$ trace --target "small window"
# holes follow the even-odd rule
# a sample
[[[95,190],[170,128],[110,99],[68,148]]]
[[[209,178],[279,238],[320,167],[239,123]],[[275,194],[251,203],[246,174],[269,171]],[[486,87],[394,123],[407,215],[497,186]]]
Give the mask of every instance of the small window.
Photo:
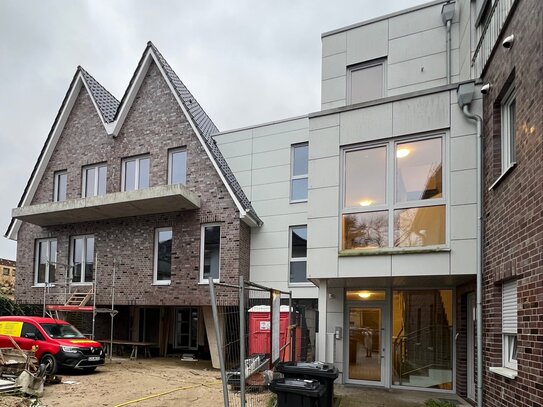
[[[147,188],[149,187],[149,182],[150,160],[149,156],[143,156],[126,159],[124,159],[122,165],[122,191],[129,191]]]
[[[291,202],[303,202],[307,201],[308,191],[308,143],[296,145],[292,145],[291,168]]]
[[[54,202],[65,201],[67,196],[67,171],[59,171],[54,174]]]
[[[214,279],[212,280],[218,282],[220,278],[220,225],[203,225],[201,233],[201,254],[200,258],[201,282],[207,282],[210,276]]]
[[[93,235],[87,235],[85,236],[81,236],[73,237],[71,241],[71,267],[72,283],[90,283],[93,281],[94,271],[94,246],[95,240]]]
[[[503,283],[502,290],[502,336],[503,342],[502,346],[503,366],[510,369],[517,370],[518,365],[517,360],[517,323],[518,319],[517,312],[517,280]]]
[[[169,151],[168,180],[169,184],[186,184],[187,166],[187,151],[184,149],[177,149]]]
[[[33,324],[24,322],[22,327],[21,330],[21,337],[31,339],[40,340],[44,340],[44,338],[40,331]]]
[[[104,196],[106,193],[107,167],[106,164],[100,164],[98,165],[89,166],[83,168],[82,185],[82,197]]]
[[[355,104],[378,99],[384,97],[384,61],[377,61],[379,62],[367,63],[362,65],[358,65],[348,68],[348,78],[347,83],[348,87],[347,92],[347,96],[350,104]]]
[[[290,227],[290,244],[289,259],[290,257],[289,266],[289,279],[290,283],[308,283],[306,270],[307,258],[307,226]]]
[[[4,267],[3,270],[3,275],[5,276],[9,276],[10,274],[10,269],[6,267]]]
[[[514,86],[507,93],[503,100],[501,107],[501,171],[503,175],[509,168],[515,164],[516,158],[515,144],[516,126],[516,96]]]
[[[154,264],[154,273],[153,284],[162,284],[166,285],[171,283],[171,265],[173,232],[171,227],[159,228],[155,230]]]
[[[57,239],[41,239],[36,241],[35,260],[35,276],[34,281],[36,285],[41,285],[47,283],[51,283],[55,282],[55,276],[57,256]]]

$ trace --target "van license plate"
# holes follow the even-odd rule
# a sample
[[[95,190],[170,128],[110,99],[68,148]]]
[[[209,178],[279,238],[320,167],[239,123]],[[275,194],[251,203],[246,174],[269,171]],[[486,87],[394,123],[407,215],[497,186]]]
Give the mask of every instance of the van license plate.
[[[98,356],[90,356],[89,358],[88,356],[88,361],[99,361],[100,359],[100,357]]]

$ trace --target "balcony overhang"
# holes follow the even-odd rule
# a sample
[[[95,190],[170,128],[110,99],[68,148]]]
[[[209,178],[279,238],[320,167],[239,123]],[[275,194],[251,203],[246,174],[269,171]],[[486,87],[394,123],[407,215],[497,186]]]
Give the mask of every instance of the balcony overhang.
[[[112,193],[100,196],[33,205],[12,209],[12,217],[22,221],[41,226],[46,226],[103,220],[153,214],[192,210],[200,207],[199,197],[182,185],[163,185],[134,191]]]

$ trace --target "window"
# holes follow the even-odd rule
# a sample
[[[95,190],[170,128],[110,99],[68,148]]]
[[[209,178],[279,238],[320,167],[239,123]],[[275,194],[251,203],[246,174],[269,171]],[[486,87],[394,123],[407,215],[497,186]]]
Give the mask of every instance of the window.
[[[154,279],[153,283],[158,285],[162,284],[166,285],[171,283],[171,265],[173,232],[171,227],[159,228],[155,230],[154,264]]]
[[[201,232],[201,247],[200,260],[201,282],[207,282],[211,275],[214,281],[219,281],[220,275],[220,225],[203,225]]]
[[[307,258],[307,226],[290,227],[290,242],[289,259],[290,257],[289,266],[289,283],[308,283],[306,270]]]
[[[107,168],[106,164],[101,164],[97,165],[89,166],[83,168],[82,191],[82,197],[102,196],[106,194],[106,190]]]
[[[44,338],[40,331],[33,324],[25,322],[22,326],[21,331],[21,337],[24,338],[40,340],[44,340]]]
[[[5,276],[9,276],[10,274],[10,269],[6,267],[4,267],[3,270],[3,275]]]
[[[67,191],[67,171],[59,171],[54,174],[54,202],[66,201]]]
[[[55,277],[57,253],[57,239],[41,239],[36,241],[35,260],[35,277],[34,281],[35,285],[41,285],[47,283],[52,283],[55,281]]]
[[[291,202],[300,202],[307,201],[308,191],[308,143],[296,145],[292,145],[291,166]]]
[[[149,156],[144,156],[140,157],[136,157],[123,160],[122,167],[122,191],[129,191],[147,188],[149,187],[149,178],[150,160]]]
[[[94,242],[95,240],[93,235],[87,235],[85,236],[81,236],[73,237],[71,241],[71,257],[72,283],[89,283],[93,281],[94,267]]]
[[[503,359],[503,366],[517,371],[517,280],[503,283],[502,290],[502,333],[503,345],[502,349]]]
[[[186,184],[187,160],[187,151],[183,149],[170,150],[169,155],[168,180],[169,184]]]
[[[503,175],[509,168],[515,164],[516,157],[515,154],[515,144],[516,122],[516,99],[514,86],[512,87],[504,97],[501,108],[501,171]]]
[[[384,144],[346,150],[344,154],[344,169],[342,219],[342,250],[431,246],[445,244],[445,207],[442,166],[443,156],[442,137],[431,137],[422,139],[395,142],[391,141]]]
[[[377,99],[384,97],[384,61],[376,61],[378,62],[367,63],[362,65],[358,65],[348,68],[347,93],[347,97],[350,104],[355,104]]]

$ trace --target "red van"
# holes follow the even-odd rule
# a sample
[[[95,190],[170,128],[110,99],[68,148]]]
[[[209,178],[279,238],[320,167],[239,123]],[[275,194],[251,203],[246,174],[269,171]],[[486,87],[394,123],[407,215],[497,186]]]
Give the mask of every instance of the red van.
[[[12,337],[21,349],[30,350],[35,346],[35,355],[40,364],[46,364],[46,374],[54,374],[60,368],[81,369],[87,371],[94,371],[96,367],[105,363],[105,354],[100,343],[88,339],[69,323],[51,318],[15,316],[0,317],[0,347],[14,347],[8,336]]]

